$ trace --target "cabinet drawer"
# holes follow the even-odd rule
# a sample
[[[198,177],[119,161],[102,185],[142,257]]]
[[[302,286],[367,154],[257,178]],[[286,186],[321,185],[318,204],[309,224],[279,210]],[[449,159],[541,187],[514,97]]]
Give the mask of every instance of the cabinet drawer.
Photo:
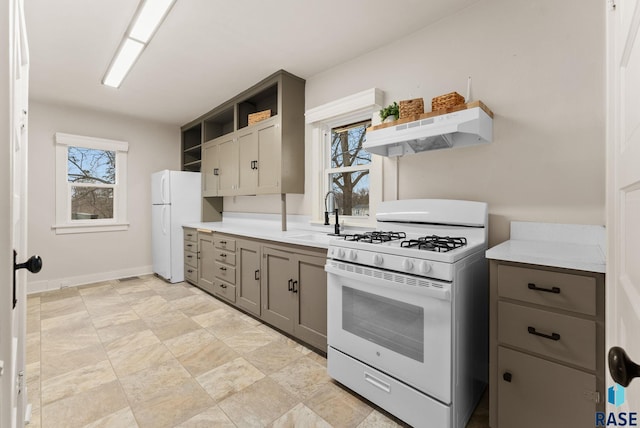
[[[198,242],[196,241],[189,241],[185,240],[184,243],[184,250],[192,252],[197,253],[198,249]]]
[[[199,284],[198,283],[198,270],[195,268],[188,265],[185,265],[185,279],[189,282],[195,285]]]
[[[498,339],[500,343],[515,346],[533,352],[564,361],[592,370],[596,370],[596,326],[595,322],[574,317],[504,302],[498,302]]]
[[[231,251],[235,251],[236,247],[236,240],[223,236],[215,236],[214,234],[214,247]]]
[[[214,294],[221,296],[230,301],[235,303],[236,297],[236,288],[234,285],[221,281],[214,281]]]
[[[193,268],[197,269],[198,267],[197,254],[193,252],[188,251],[184,251],[184,258],[185,264],[192,267]]]
[[[214,249],[214,260],[220,262],[228,264],[232,266],[236,266],[236,257],[235,253],[218,249]]]
[[[498,265],[498,293],[500,297],[509,298],[560,309],[596,316],[596,279],[592,277],[518,267],[502,265]]]
[[[236,271],[235,267],[229,266],[223,263],[215,262],[214,267],[214,275],[218,278],[224,280],[233,285],[235,285],[235,278]]]
[[[508,428],[512,427],[527,428],[552,427],[556,428],[593,426],[596,403],[589,398],[596,392],[596,376],[520,352],[498,346],[498,375],[497,381],[498,421],[497,428]]]
[[[197,242],[197,233],[196,229],[186,228],[184,230],[184,240],[187,241]]]

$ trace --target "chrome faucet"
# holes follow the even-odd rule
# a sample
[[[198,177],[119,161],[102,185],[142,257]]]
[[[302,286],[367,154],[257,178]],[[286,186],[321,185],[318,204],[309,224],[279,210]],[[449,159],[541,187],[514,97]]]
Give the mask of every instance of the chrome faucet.
[[[332,191],[328,191],[325,196],[324,200],[325,206],[325,210],[324,215],[325,219],[324,224],[326,225],[330,225],[329,218],[329,213],[333,212],[335,216],[334,235],[340,235],[340,226],[338,216],[337,197],[336,193]],[[331,194],[332,198],[331,203],[328,207],[327,202],[328,198]],[[328,208],[331,207],[331,209]]]

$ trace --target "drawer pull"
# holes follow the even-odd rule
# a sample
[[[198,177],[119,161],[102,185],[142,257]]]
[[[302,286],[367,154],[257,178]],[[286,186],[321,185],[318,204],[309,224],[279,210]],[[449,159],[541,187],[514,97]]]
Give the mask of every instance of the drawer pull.
[[[535,328],[530,326],[528,326],[528,333],[534,335],[542,337],[548,339],[556,341],[560,340],[560,336],[559,334],[554,332],[549,335],[543,333],[537,332]]]
[[[510,383],[512,380],[512,374],[509,372],[505,372],[503,375],[503,380]]]
[[[259,270],[255,270],[254,274],[254,278],[255,280],[259,280],[260,279],[259,276]]]
[[[289,292],[293,291],[293,279],[289,279],[288,282],[288,290]]]
[[[222,253],[221,252],[220,257],[225,258],[228,256],[224,253]]]
[[[222,240],[221,239],[220,244],[225,245],[227,244],[227,241]]]
[[[226,267],[220,267],[219,269],[222,271],[226,271],[227,270]]]
[[[186,271],[189,273],[193,273],[193,270],[189,269]]]
[[[559,287],[545,288],[536,286],[534,283],[528,283],[528,288],[531,290],[546,292],[557,294],[560,294],[560,289]]]
[[[224,289],[228,288],[226,287],[228,286],[224,284],[220,284],[220,287]]]
[[[390,384],[387,383],[365,372],[364,374],[365,380],[366,381],[376,387],[388,393],[391,393],[390,388],[391,390]]]

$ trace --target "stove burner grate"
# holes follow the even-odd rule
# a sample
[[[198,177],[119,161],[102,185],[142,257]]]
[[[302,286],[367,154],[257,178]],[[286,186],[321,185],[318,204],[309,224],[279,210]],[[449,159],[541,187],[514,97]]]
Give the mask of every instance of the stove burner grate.
[[[401,242],[401,247],[414,248],[430,251],[443,252],[447,252],[464,246],[468,243],[465,237],[450,237],[449,236],[443,237],[434,235],[407,240]]]
[[[405,239],[407,235],[403,232],[397,232],[375,231],[366,232],[359,234],[347,234],[344,239],[347,241],[356,241],[375,244],[392,241],[392,240]]]

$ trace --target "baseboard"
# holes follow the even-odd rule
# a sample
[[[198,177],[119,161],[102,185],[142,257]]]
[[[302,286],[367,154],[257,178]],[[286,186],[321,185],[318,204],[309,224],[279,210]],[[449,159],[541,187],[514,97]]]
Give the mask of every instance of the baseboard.
[[[115,271],[97,273],[93,274],[39,281],[31,281],[27,283],[27,294],[32,294],[47,291],[56,290],[67,287],[83,285],[104,281],[143,275],[152,274],[153,270],[152,265],[138,267]]]

